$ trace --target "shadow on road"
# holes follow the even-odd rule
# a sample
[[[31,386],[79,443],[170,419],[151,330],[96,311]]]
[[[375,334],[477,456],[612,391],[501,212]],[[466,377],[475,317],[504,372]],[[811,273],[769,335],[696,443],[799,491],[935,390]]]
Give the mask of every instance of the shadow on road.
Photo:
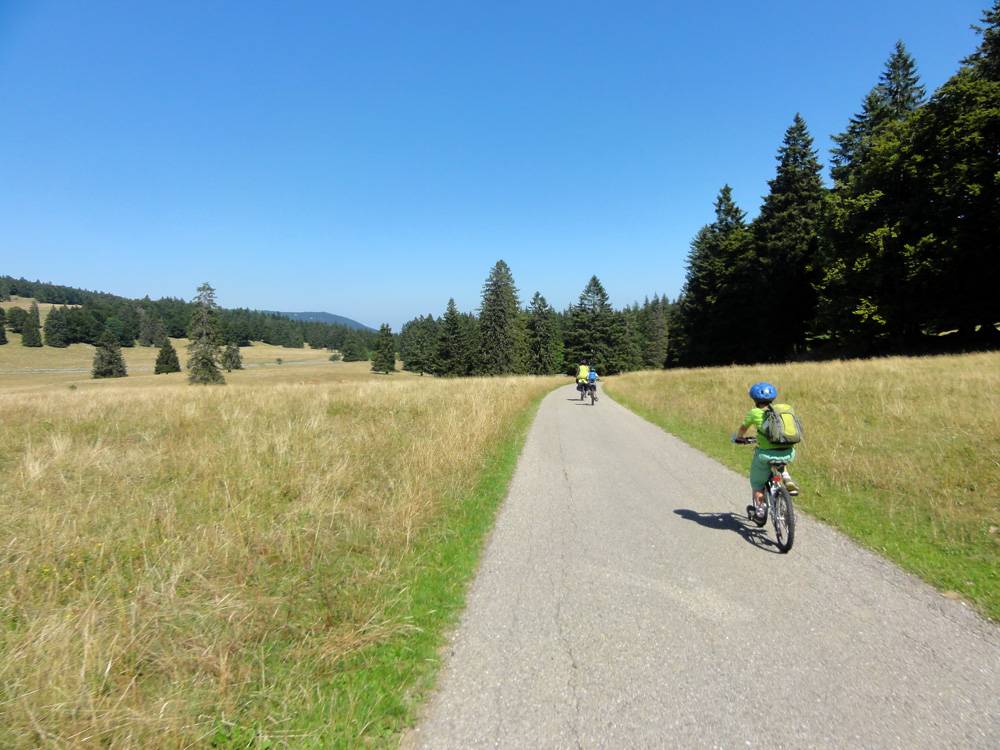
[[[743,516],[732,513],[701,513],[688,509],[676,509],[672,511],[686,520],[692,521],[706,528],[736,532],[749,543],[765,551],[773,553],[780,553],[776,543],[766,536],[766,527],[758,527]]]

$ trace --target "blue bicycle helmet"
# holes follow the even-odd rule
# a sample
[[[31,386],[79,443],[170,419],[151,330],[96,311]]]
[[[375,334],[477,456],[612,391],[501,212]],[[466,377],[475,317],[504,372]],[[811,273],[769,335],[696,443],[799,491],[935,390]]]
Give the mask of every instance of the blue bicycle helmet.
[[[774,400],[777,395],[777,390],[772,384],[765,382],[759,382],[752,385],[749,390],[749,397],[756,402],[769,402]]]

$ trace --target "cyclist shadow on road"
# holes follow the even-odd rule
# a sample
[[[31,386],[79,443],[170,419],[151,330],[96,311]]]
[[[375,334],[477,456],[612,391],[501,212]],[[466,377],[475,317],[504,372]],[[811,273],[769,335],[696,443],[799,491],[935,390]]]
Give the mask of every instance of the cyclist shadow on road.
[[[764,528],[755,526],[746,516],[726,512],[710,513],[701,513],[688,509],[676,509],[672,511],[686,520],[692,521],[707,528],[737,532],[745,541],[765,551],[773,553],[780,553],[776,543],[767,537]]]

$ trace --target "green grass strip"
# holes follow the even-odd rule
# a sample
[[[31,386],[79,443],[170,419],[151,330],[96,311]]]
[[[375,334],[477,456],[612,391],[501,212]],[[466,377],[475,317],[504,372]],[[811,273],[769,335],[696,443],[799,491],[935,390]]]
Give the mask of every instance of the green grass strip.
[[[300,748],[396,747],[404,731],[415,722],[421,704],[432,689],[441,664],[440,651],[465,604],[466,595],[499,508],[506,494],[532,421],[545,394],[540,395],[514,422],[509,432],[488,457],[473,492],[451,500],[431,528],[420,535],[404,561],[395,588],[397,599],[385,614],[406,621],[410,627],[402,633],[362,649],[338,665],[337,673],[327,684],[303,687],[327,696],[325,700],[314,702],[309,716],[296,716],[292,723],[302,732],[289,731],[284,737],[299,735],[299,739],[277,741],[263,739],[268,733],[263,727],[227,728],[216,737],[215,747],[275,748],[289,746]]]

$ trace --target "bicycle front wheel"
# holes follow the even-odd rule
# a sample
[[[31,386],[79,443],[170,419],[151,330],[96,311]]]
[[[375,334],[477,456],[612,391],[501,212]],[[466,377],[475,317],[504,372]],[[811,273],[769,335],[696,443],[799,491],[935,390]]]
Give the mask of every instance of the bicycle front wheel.
[[[783,553],[787,553],[792,547],[794,542],[795,522],[794,509],[792,499],[785,486],[781,484],[772,489],[773,510],[772,517],[778,548]]]

